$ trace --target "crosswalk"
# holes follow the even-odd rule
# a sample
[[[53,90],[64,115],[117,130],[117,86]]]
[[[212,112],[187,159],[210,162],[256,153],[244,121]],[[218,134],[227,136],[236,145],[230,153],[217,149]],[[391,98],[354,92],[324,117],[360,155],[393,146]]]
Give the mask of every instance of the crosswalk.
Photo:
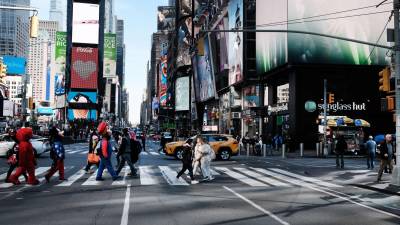
[[[62,182],[53,181],[49,184],[57,188],[65,188],[75,186],[93,187],[94,186],[124,186],[129,185],[138,186],[162,185],[179,186],[189,186],[190,182],[188,175],[184,175],[179,178],[175,178],[181,166],[177,165],[156,166],[154,165],[138,166],[138,177],[131,177],[127,175],[131,171],[127,165],[121,172],[122,179],[112,181],[111,177],[105,169],[103,175],[104,181],[96,181],[97,169],[93,174],[88,174],[82,168],[76,167],[68,167],[66,170],[67,180]],[[329,188],[339,188],[343,186],[328,182],[315,178],[298,174],[277,168],[263,168],[247,167],[242,165],[231,167],[217,166],[213,167],[211,171],[215,179],[212,183],[225,182],[228,180],[233,184],[245,185],[258,188],[284,188],[297,187],[301,186],[306,187],[311,185]],[[44,184],[44,174],[50,167],[37,167],[36,174],[39,180]],[[4,180],[0,180],[0,189],[9,188],[14,185],[4,182]],[[0,174],[0,178],[5,177],[5,174]],[[23,182],[23,177],[21,176],[21,182]]]
[[[87,155],[88,153],[88,149],[84,148],[69,148],[65,150],[66,154],[73,155]],[[158,152],[150,151],[151,152],[145,151],[143,151],[139,154],[142,156],[161,156],[162,154]]]

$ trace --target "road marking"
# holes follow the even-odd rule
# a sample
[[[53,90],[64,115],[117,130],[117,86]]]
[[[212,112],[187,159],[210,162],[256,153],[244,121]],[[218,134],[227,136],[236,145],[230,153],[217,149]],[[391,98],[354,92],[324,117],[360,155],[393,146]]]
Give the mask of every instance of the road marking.
[[[141,152],[140,155],[148,155],[148,152]]]
[[[83,176],[85,175],[86,171],[81,169],[79,170],[78,171],[78,172],[73,175],[69,177],[67,181],[63,181],[63,182],[55,186],[59,186],[64,187],[70,186],[79,179]]]
[[[72,154],[82,151],[80,150],[73,150],[75,151],[70,151],[67,153]]]
[[[289,187],[292,185],[278,181],[279,180],[269,178],[257,173],[244,168],[233,168],[236,170],[240,172],[244,173],[244,174],[259,180],[271,185],[279,187]]]
[[[130,167],[126,166],[120,171],[124,173],[124,175],[122,179],[121,180],[113,181],[112,185],[125,185],[127,184],[126,179],[128,172],[128,168]]]
[[[154,176],[155,172],[154,169],[151,168],[151,166],[139,166],[140,179],[141,185],[154,185],[159,183],[159,182]]]
[[[156,152],[150,152],[151,155],[154,155],[159,156],[160,154]]]
[[[223,186],[226,190],[232,193],[241,199],[249,204],[263,213],[267,215],[278,222],[283,225],[290,225],[288,222],[284,221],[278,217],[276,216],[271,212],[263,208],[252,201],[243,196],[231,189],[225,186]]]
[[[213,169],[210,169],[211,175],[216,176],[222,175]]]
[[[268,171],[265,172],[267,172],[273,176],[286,181],[295,185],[299,185],[313,190],[319,192],[335,197],[342,199],[349,202],[376,212],[400,219],[400,216],[374,208],[370,206],[357,202],[351,199],[356,199],[360,201],[364,201],[362,199],[348,195],[344,193],[333,190],[326,187],[319,186],[315,184],[311,184],[300,180],[294,180],[293,178],[280,174]],[[258,168],[250,168],[261,172],[263,169]]]
[[[121,221],[121,225],[128,225],[129,212],[130,202],[130,191],[131,187],[129,184],[127,187],[126,194],[125,198],[123,211]]]
[[[216,169],[223,172],[229,176],[242,182],[251,186],[258,187],[265,187],[269,186],[269,185],[262,183],[258,181],[245,176],[239,173],[232,171],[225,167],[215,167],[215,169]]]
[[[97,168],[96,171],[81,185],[84,186],[88,186],[99,185],[103,182],[100,181],[96,181],[96,178],[98,170]]]
[[[337,188],[344,187],[339,185],[338,185],[322,181],[322,180],[317,179],[309,177],[302,176],[297,174],[293,173],[283,170],[275,168],[271,168],[271,170],[272,170],[279,173],[293,177],[300,179],[304,181],[310,182],[316,184],[321,185],[326,187]]]
[[[79,154],[84,155],[89,153],[85,150],[85,151],[79,153]]]
[[[189,185],[187,182],[180,177],[179,179],[175,177],[177,176],[177,175],[176,171],[172,170],[170,167],[166,166],[159,166],[159,170],[160,169],[162,174],[164,178],[168,183],[169,184],[175,186],[184,186]]]

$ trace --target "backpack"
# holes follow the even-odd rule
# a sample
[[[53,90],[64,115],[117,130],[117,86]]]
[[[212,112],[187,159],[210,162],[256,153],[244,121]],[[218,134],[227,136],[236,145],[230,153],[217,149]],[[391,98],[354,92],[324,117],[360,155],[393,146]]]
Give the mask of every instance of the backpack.
[[[141,153],[142,148],[141,144],[138,141],[131,139],[130,138],[131,155],[132,163],[136,163],[137,162],[139,158],[139,154]]]

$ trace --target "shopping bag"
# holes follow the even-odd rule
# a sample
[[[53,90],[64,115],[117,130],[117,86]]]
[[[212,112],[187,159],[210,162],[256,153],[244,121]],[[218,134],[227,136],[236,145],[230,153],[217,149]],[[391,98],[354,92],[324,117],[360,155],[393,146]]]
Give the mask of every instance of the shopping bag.
[[[88,162],[93,164],[97,164],[98,163],[100,159],[99,160],[99,156],[94,153],[88,153]]]

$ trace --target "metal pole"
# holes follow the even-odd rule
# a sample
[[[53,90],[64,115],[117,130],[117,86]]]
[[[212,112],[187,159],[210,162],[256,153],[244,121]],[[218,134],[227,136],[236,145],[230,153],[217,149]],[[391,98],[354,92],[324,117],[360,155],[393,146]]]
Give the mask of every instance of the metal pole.
[[[265,144],[263,144],[263,157],[266,157],[267,147],[267,145]]]
[[[318,141],[316,144],[316,156],[319,157],[319,152],[320,144]]]
[[[285,158],[286,144],[282,144],[282,159],[286,159]]]
[[[304,153],[304,143],[300,143],[300,157],[303,157]]]
[[[251,144],[247,143],[246,148],[246,156],[249,157],[250,145]]]
[[[397,164],[395,165],[392,177],[392,184],[395,185],[400,186],[400,41],[399,12],[400,4],[399,0],[393,0],[394,16],[394,23],[395,47],[394,45],[395,53],[395,85],[396,113],[395,117],[396,117],[396,160]]]
[[[324,79],[324,111],[324,130],[323,151],[321,155],[325,155],[325,152],[327,152],[327,120],[327,79]]]

